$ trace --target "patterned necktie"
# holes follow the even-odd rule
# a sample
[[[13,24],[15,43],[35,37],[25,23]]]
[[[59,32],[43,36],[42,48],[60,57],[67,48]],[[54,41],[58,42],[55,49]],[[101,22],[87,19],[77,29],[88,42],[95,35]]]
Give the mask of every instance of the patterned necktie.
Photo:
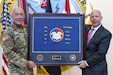
[[[94,28],[93,28],[89,31],[87,41],[87,45],[90,41],[92,36],[92,34],[94,30]]]

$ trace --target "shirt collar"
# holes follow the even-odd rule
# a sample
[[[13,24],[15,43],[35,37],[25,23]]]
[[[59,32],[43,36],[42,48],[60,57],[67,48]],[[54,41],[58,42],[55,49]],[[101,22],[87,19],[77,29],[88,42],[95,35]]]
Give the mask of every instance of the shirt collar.
[[[101,23],[100,25],[94,28],[94,31],[96,31],[101,27]],[[92,25],[91,29],[93,27]]]

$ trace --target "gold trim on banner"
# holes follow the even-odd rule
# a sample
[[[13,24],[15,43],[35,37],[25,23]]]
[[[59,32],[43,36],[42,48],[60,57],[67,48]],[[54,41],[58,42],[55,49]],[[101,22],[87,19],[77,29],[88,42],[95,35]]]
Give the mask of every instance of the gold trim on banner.
[[[86,0],[76,0],[76,1],[79,5],[83,13],[85,13],[86,9]]]

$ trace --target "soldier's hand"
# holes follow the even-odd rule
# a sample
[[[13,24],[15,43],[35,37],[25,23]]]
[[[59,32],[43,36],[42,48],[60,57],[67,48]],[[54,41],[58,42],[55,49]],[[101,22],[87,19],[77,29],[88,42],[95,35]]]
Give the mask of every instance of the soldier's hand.
[[[32,61],[28,61],[28,67],[32,69],[37,65]]]

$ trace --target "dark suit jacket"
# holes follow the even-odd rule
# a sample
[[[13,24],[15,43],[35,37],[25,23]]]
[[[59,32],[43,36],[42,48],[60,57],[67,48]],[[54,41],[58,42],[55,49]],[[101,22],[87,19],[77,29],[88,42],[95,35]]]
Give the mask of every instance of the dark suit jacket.
[[[86,58],[85,58],[89,66],[90,67],[88,67],[85,69],[83,69],[83,75],[108,75],[107,68],[106,58],[106,54],[108,50],[110,42],[112,35],[109,31],[102,26],[95,32],[95,34],[94,35],[87,46],[86,53]],[[91,26],[87,26],[86,30],[87,28],[87,34],[89,30],[90,30]]]

